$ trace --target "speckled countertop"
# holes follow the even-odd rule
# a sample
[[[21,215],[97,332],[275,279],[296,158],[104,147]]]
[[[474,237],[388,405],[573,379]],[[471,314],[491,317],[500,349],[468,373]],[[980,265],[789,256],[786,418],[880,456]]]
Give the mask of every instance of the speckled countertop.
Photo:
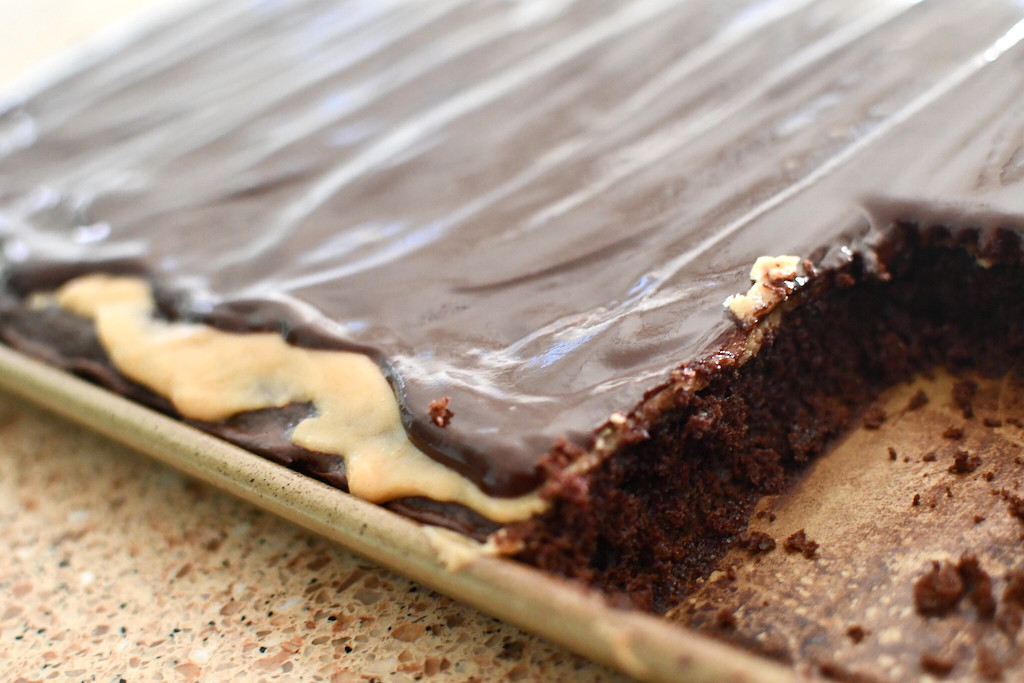
[[[612,673],[375,566],[333,544],[182,475],[139,454],[0,393],[0,541],[6,551],[0,565],[0,680],[171,680],[415,680],[432,677],[436,680],[612,680]]]
[[[8,395],[0,393],[0,543],[5,550],[0,561],[0,681],[83,680],[112,681],[327,680],[615,680],[617,675],[375,566],[329,542]],[[0,87],[32,63],[155,0],[107,0],[84,3],[67,0],[0,0],[0,32],[6,47],[0,55]]]

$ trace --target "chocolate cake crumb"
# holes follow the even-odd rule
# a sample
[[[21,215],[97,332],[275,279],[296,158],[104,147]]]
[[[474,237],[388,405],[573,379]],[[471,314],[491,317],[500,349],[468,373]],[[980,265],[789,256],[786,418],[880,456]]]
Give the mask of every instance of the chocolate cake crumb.
[[[920,662],[921,667],[925,672],[938,677],[943,677],[949,674],[953,670],[955,663],[951,658],[931,653],[925,653],[921,655]]]
[[[1023,521],[1024,521],[1024,499],[1010,492],[1009,490],[1003,489],[999,493],[1008,505],[1008,510],[1011,515]]]
[[[740,536],[737,542],[739,547],[753,554],[757,554],[770,552],[776,548],[776,540],[769,535],[763,532],[755,532],[746,533]]]
[[[973,519],[973,523],[977,525],[985,521],[986,519],[987,518],[981,515],[974,515]]]
[[[995,476],[995,471],[988,471],[983,473],[982,477],[986,482],[990,482],[994,480]]]
[[[929,403],[929,397],[924,391],[919,389],[910,399],[905,409],[907,411],[913,411],[921,408]]]
[[[983,570],[977,557],[973,555],[965,555],[960,558],[957,567],[958,572],[965,586],[968,600],[974,605],[980,618],[991,619],[996,613],[996,601],[993,593],[991,576]]]
[[[886,421],[887,417],[884,411],[878,407],[871,407],[864,416],[862,422],[864,428],[872,430],[879,429],[884,422]]]
[[[954,440],[961,440],[964,434],[964,430],[962,427],[950,426],[945,429],[942,434],[943,438]]]
[[[948,472],[956,474],[966,474],[975,471],[981,464],[981,458],[964,449],[958,449],[954,454],[954,464],[949,467]]]
[[[736,618],[733,612],[727,608],[722,607],[718,610],[715,616],[715,625],[719,628],[729,630],[735,629],[737,622]]]
[[[937,453],[934,451],[930,451],[923,456],[922,459],[923,462],[933,462],[937,460]]]
[[[860,644],[869,632],[860,625],[858,624],[854,624],[847,629],[846,634],[855,644]]]
[[[912,502],[912,507],[916,507],[920,506],[921,502],[921,495],[918,493],[914,495]]]
[[[845,675],[845,671],[835,663],[831,662],[818,662],[819,672],[823,678],[830,680],[841,680]]]
[[[892,461],[896,461],[898,456],[897,452],[892,446],[888,447],[888,451],[889,459]]]
[[[1013,569],[1008,572],[1006,576],[1007,583],[1002,596],[1002,601],[1007,604],[1012,604],[1018,607],[1024,608],[1024,571]]]
[[[454,414],[448,407],[450,401],[450,397],[447,396],[430,402],[428,409],[431,420],[437,426],[443,428],[449,425]]]
[[[954,498],[951,488],[947,486],[946,488],[945,486],[945,493],[947,498]]]
[[[984,426],[992,428],[997,428],[1003,426],[1003,421],[995,418],[984,418],[983,421]]]
[[[830,680],[839,681],[843,683],[877,683],[878,679],[872,676],[861,674],[850,670],[835,662],[827,661],[817,661],[818,672],[823,679]]]
[[[952,397],[954,402],[960,409],[964,418],[972,418],[974,414],[973,409],[973,400],[977,392],[978,387],[977,383],[971,380],[963,380],[955,384],[952,391]]]
[[[796,532],[785,539],[783,546],[786,551],[792,553],[798,552],[808,559],[812,559],[820,545],[807,537],[804,529],[801,529]]]
[[[976,669],[980,677],[986,680],[993,681],[1000,680],[1003,675],[1003,667],[996,655],[988,648],[984,645],[979,645],[976,652]]]
[[[918,612],[925,616],[938,616],[946,614],[955,608],[964,595],[965,591],[964,583],[957,568],[949,562],[932,561],[932,567],[930,571],[917,579],[914,584],[913,591],[915,606]]]

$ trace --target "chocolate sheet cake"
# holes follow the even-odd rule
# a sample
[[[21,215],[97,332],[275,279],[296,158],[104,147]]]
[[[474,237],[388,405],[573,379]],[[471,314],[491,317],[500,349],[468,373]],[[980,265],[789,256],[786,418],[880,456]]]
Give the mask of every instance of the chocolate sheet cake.
[[[0,334],[7,343],[308,474],[423,521],[459,529],[540,568],[587,582],[650,610],[663,611],[691,595],[735,544],[758,548],[746,529],[758,499],[784,490],[852,424],[882,422],[864,411],[884,389],[937,366],[998,376],[1015,365],[1024,342],[1021,233],[1024,228],[1023,8],[1010,0],[975,3],[969,16],[954,2],[787,0],[770,2],[342,3],[295,0],[281,3],[214,3],[161,25],[7,106],[0,114],[0,209],[5,277]]]

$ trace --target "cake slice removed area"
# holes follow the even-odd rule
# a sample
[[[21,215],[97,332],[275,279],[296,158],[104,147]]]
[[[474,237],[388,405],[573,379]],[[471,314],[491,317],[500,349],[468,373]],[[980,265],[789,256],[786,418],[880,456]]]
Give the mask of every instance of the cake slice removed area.
[[[861,424],[814,464],[791,490],[760,499],[746,529],[747,537],[770,538],[775,544],[770,550],[752,545],[732,547],[712,574],[668,614],[670,619],[794,666],[839,680],[915,680],[948,665],[947,680],[1018,680],[1022,670],[1020,548],[1024,525],[1016,503],[1024,470],[1023,381],[1020,364],[1000,379],[938,371],[886,391],[873,408],[886,418],[881,425]],[[806,554],[788,547],[787,540],[800,533],[818,546]]]

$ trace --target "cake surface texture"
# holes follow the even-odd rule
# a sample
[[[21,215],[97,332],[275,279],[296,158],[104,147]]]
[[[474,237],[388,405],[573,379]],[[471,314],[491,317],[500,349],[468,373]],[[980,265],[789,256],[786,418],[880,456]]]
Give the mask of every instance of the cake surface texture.
[[[884,422],[866,410],[884,391],[938,367],[993,377],[1012,371],[1024,350],[1024,45],[1024,6],[1009,0],[982,0],[966,8],[952,1],[844,0],[565,2],[237,2],[203,4],[0,108],[0,222],[4,279],[0,331],[5,342],[261,454],[418,520],[456,528],[550,572],[581,580],[655,612],[688,602],[728,553],[769,545],[747,528],[760,499],[786,491],[850,426]],[[786,546],[813,557],[813,539],[795,535]]]

